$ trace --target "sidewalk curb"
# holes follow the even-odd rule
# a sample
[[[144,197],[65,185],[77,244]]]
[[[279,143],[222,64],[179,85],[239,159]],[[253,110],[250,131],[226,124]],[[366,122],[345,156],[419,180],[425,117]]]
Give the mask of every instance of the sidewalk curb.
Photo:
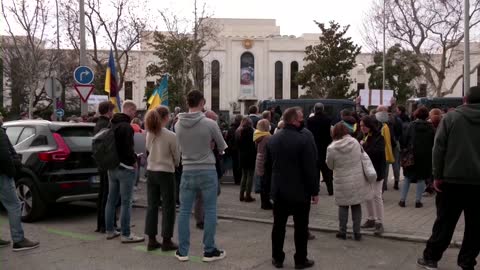
[[[397,233],[391,233],[387,232],[383,233],[380,237],[374,235],[372,231],[362,231],[362,234],[366,236],[372,236],[387,239],[401,241],[416,243],[426,243],[429,238],[419,236],[415,236]],[[273,224],[273,221],[269,219],[253,218],[249,217],[235,216],[222,214],[218,214],[217,217],[221,219],[234,220],[259,223],[266,224]],[[339,231],[330,227],[310,225],[309,229],[317,232],[336,233]],[[461,248],[461,241],[451,241],[450,247]],[[147,208],[147,205],[143,204],[136,203],[132,205],[135,208]],[[288,223],[286,226],[293,227],[293,223]]]

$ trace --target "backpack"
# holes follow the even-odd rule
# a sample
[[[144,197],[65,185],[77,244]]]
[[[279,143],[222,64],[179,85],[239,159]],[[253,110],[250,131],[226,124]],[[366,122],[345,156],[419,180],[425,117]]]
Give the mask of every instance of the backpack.
[[[95,135],[92,140],[92,149],[93,157],[100,171],[104,171],[114,169],[120,165],[120,161],[118,156],[115,139],[115,133],[113,128],[104,128]]]

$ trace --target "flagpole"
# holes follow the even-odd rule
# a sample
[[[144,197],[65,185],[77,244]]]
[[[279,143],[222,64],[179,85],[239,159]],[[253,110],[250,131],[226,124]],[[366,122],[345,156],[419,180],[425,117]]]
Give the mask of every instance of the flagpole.
[[[79,57],[80,62],[80,66],[84,66],[87,64],[86,61],[86,51],[85,30],[85,17],[84,4],[84,0],[79,0],[79,13],[80,19],[79,17],[80,29],[80,59]],[[81,116],[86,116],[88,113],[88,103],[81,100],[80,99],[81,107]]]

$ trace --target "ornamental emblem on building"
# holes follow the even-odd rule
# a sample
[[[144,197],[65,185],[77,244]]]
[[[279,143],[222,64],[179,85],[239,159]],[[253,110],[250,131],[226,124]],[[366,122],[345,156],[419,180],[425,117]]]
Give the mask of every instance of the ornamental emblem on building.
[[[251,49],[253,46],[253,40],[248,39],[244,39],[246,40],[243,40],[243,45],[245,49]]]

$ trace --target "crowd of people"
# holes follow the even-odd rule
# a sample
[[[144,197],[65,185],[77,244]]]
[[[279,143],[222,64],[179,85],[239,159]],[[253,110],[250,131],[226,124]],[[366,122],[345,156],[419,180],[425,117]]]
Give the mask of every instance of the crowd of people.
[[[204,248],[203,261],[210,262],[225,258],[226,252],[216,246],[215,239],[217,221],[217,198],[220,194],[219,180],[224,173],[223,161],[231,157],[234,183],[240,185],[239,200],[246,203],[255,202],[254,193],[260,193],[261,209],[273,210],[272,249],[272,265],[281,268],[285,259],[283,248],[288,217],[293,214],[295,233],[295,268],[300,269],[312,267],[315,261],[308,259],[307,244],[311,236],[308,229],[310,206],[319,202],[320,183],[324,182],[329,196],[333,196],[338,209],[339,229],[336,237],[346,241],[349,208],[352,214],[354,240],[362,241],[361,230],[374,230],[374,235],[382,235],[384,231],[383,193],[389,189],[389,171],[392,164],[394,176],[393,190],[400,190],[398,206],[408,207],[407,197],[410,185],[416,182],[415,208],[422,208],[422,196],[436,193],[437,218],[423,255],[417,263],[427,269],[435,269],[450,242],[457,222],[462,212],[465,216],[465,235],[457,264],[464,269],[474,269],[480,249],[480,218],[478,214],[480,204],[476,198],[480,187],[480,147],[476,136],[480,134],[480,87],[472,87],[466,97],[466,104],[446,114],[438,109],[417,108],[413,115],[407,115],[405,107],[397,106],[393,101],[390,107],[380,106],[370,112],[358,104],[355,111],[343,110],[337,124],[326,113],[322,103],[315,104],[313,114],[305,118],[300,107],[287,108],[283,113],[277,108],[260,113],[257,106],[251,106],[247,116],[237,115],[224,135],[217,122],[218,117],[214,112],[205,110],[205,100],[201,91],[190,91],[186,97],[189,112],[181,113],[179,109],[172,115],[167,107],[161,106],[147,112],[144,122],[136,119],[137,107],[132,101],[124,101],[121,113],[113,113],[114,107],[109,101],[99,104],[99,116],[96,120],[95,134],[106,128],[113,130],[119,163],[115,168],[100,171],[101,183],[98,204],[97,231],[105,233],[108,240],[120,237],[122,243],[144,242],[144,237],[135,235],[130,229],[133,188],[138,178],[142,157],[135,152],[134,134],[146,132],[147,208],[144,234],[148,237],[147,250],[176,251],[175,255],[179,261],[189,261],[190,235],[190,216],[194,204],[197,227],[204,230]],[[2,162],[0,188],[2,202],[7,205],[15,203],[11,168],[2,164],[13,164],[13,153],[5,134],[0,131],[0,147]],[[19,209],[7,206],[15,249],[37,247],[38,243],[25,239],[18,217],[14,217]],[[173,242],[176,205],[179,205],[178,224],[178,244]],[[158,210],[162,207],[162,241],[158,241]],[[365,221],[362,225],[362,203],[367,209]],[[120,227],[116,225],[117,208],[120,208]],[[399,185],[403,168],[403,186]]]

